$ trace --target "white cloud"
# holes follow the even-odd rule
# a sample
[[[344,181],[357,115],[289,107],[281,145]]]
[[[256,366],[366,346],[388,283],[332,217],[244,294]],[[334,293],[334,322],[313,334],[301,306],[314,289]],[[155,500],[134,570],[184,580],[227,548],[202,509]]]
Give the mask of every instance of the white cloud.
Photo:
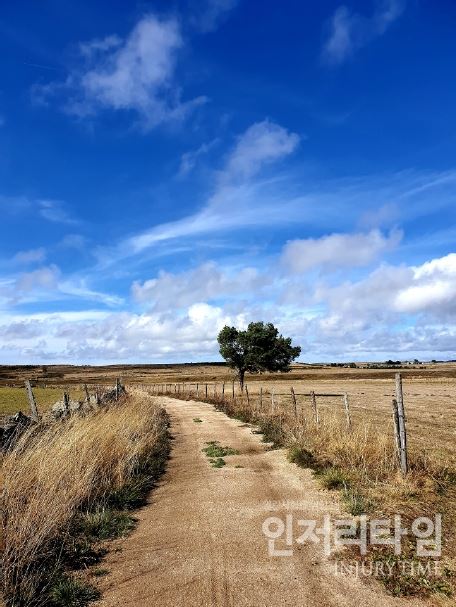
[[[414,358],[454,357],[456,349],[456,295],[455,291],[456,257],[455,253],[414,266],[381,265],[357,281],[338,280],[325,284],[323,276],[317,283],[309,282],[309,295],[280,303],[281,292],[294,290],[304,278],[271,271],[272,266],[236,273],[236,269],[208,263],[181,274],[162,274],[156,279],[136,284],[132,291],[147,309],[146,313],[88,311],[30,315],[0,314],[1,360],[28,362],[64,360],[71,362],[141,362],[215,359],[218,351],[216,337],[223,324],[243,326],[251,320],[269,320],[279,326],[281,331],[303,346],[303,358],[307,360]],[[53,286],[53,273],[28,273],[21,287],[25,290]]]
[[[46,253],[45,248],[41,247],[39,248],[22,251],[20,251],[14,256],[13,261],[20,264],[26,264],[43,262],[46,257]]]
[[[384,236],[379,230],[373,230],[366,234],[361,233],[355,234],[333,234],[316,239],[293,240],[287,243],[283,251],[282,260],[286,268],[295,273],[302,273],[314,268],[318,268],[326,271],[344,267],[364,266],[370,263],[382,253],[393,248],[398,245],[402,237],[402,233],[398,231],[392,231],[388,236]]]
[[[160,272],[158,278],[147,280],[142,283],[136,281],[132,286],[132,295],[136,301],[145,304],[154,311],[162,311],[167,310],[171,307],[180,308],[202,301],[224,300],[241,295],[247,297],[255,292],[258,296],[258,291],[267,281],[266,277],[253,268],[222,268],[212,262],[208,262],[194,269],[177,274]]]
[[[30,292],[34,290],[47,290],[56,288],[58,283],[58,279],[60,275],[60,271],[57,266],[51,265],[47,267],[43,267],[33,271],[21,274],[17,279],[15,283],[14,290],[16,294],[22,294]]]
[[[123,298],[117,295],[102,292],[89,287],[85,277],[72,276],[65,278],[60,270],[54,263],[28,272],[23,272],[15,276],[0,278],[0,303],[7,308],[18,304],[42,302],[55,302],[65,300],[78,300],[96,302],[111,307],[118,307],[124,303]]]
[[[124,40],[114,36],[85,43],[80,46],[85,62],[84,68],[72,72],[65,83],[53,83],[35,90],[36,95],[45,100],[62,93],[68,97],[65,107],[67,112],[82,117],[95,114],[103,109],[133,111],[140,117],[144,127],[151,128],[161,123],[185,118],[195,107],[205,102],[207,98],[201,97],[183,102],[180,97],[180,90],[175,81],[175,69],[178,54],[184,43],[178,22],[174,19],[162,19],[150,14],[143,17]]]
[[[169,361],[177,357],[181,360],[209,360],[217,356],[218,348],[215,336],[225,324],[245,325],[245,317],[241,314],[229,315],[220,307],[199,303],[190,306],[184,314],[144,314],[118,313],[101,316],[98,312],[77,316],[70,313],[20,317],[12,315],[0,317],[0,334],[8,337],[0,348],[0,362],[39,362],[55,360],[73,362],[87,361],[94,363],[118,361]],[[34,338],[24,341],[24,335],[33,331]]]
[[[261,170],[263,166],[272,163],[293,153],[299,144],[299,136],[289,131],[283,127],[268,120],[252,124],[238,139],[236,145],[229,157],[222,175],[224,180],[230,181],[239,179],[243,180],[252,177]]]
[[[390,25],[400,17],[405,8],[405,0],[381,0],[371,17],[366,17],[351,11],[345,6],[341,6],[336,10],[331,19],[329,36],[323,47],[322,57],[325,62],[331,65],[338,65],[350,58],[354,53],[374,39],[384,34]]]
[[[442,258],[435,259],[413,268],[413,278],[408,286],[404,286],[397,295],[395,302],[396,309],[402,312],[412,313],[428,311],[438,314],[456,314],[456,254],[452,253]]]
[[[419,266],[395,266],[383,264],[365,277],[356,282],[345,281],[341,284],[331,286],[319,284],[315,293],[315,299],[325,305],[329,311],[327,320],[340,327],[352,326],[357,323],[361,326],[367,328],[376,324],[379,327],[400,322],[409,315],[419,314],[428,319],[443,318],[452,318],[456,323],[456,254],[452,253],[444,257],[432,260]]]
[[[214,191],[197,212],[172,222],[157,225],[131,236],[120,242],[114,247],[99,250],[100,267],[104,267],[153,248],[159,244],[178,239],[188,247],[200,235],[263,227],[271,229],[279,226],[300,225],[315,231],[325,231],[328,225],[336,225],[341,230],[349,230],[359,222],[359,208],[365,209],[365,214],[372,210],[372,217],[367,219],[365,226],[383,218],[375,216],[375,210],[381,209],[386,204],[395,210],[394,223],[422,218],[439,210],[443,213],[451,206],[455,190],[456,172],[399,172],[386,175],[381,178],[368,177],[337,180],[308,184],[289,179],[287,175],[265,171],[266,175],[259,175],[243,181],[239,176],[230,181],[227,168],[238,148],[236,144],[227,158],[225,166],[219,172]],[[393,217],[390,213],[389,223]],[[387,223],[386,215],[383,222]]]
[[[258,226],[277,221],[284,222],[287,212],[286,203],[282,203],[269,195],[269,201],[258,194],[258,187],[263,186],[250,179],[256,174],[260,172],[263,167],[291,154],[296,148],[300,138],[279,125],[266,120],[250,126],[238,139],[223,168],[218,174],[218,179],[215,191],[201,210],[195,214],[178,221],[160,225],[135,235],[120,243],[116,252],[110,251],[106,254],[107,263],[122,257],[137,254],[162,241],[230,229],[237,226]],[[258,209],[258,199],[262,202],[261,210]],[[290,216],[289,221],[294,221]]]

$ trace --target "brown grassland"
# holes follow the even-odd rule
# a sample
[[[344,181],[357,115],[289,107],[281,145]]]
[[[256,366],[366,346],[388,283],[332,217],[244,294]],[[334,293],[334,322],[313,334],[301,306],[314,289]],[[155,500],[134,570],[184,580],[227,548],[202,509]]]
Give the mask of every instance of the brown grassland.
[[[451,604],[456,586],[456,363],[422,365],[402,370],[410,454],[410,472],[405,479],[398,473],[394,450],[391,401],[394,394],[395,369],[341,368],[296,365],[289,374],[252,375],[246,378],[249,396],[230,401],[234,373],[224,365],[186,365],[87,367],[0,367],[0,412],[10,412],[19,404],[25,411],[27,407],[22,381],[29,378],[34,385],[39,408],[43,411],[52,403],[54,393],[58,399],[66,386],[75,394],[82,392],[82,384],[111,384],[120,375],[127,386],[137,384],[158,386],[168,385],[168,392],[174,393],[174,384],[185,384],[187,392],[192,389],[194,399],[197,382],[200,400],[205,400],[206,383],[208,387],[208,400],[229,414],[259,425],[267,440],[288,448],[290,461],[314,469],[316,477],[327,490],[340,490],[344,509],[355,517],[364,511],[372,516],[401,514],[409,524],[414,517],[442,513],[444,522],[443,575],[435,578],[406,579],[400,576],[385,581],[391,593],[424,596]],[[353,425],[352,432],[347,432],[342,398],[317,398],[321,423],[315,423],[309,398],[303,394],[312,391],[319,393],[348,393]],[[68,433],[61,442],[53,440],[36,446],[44,453],[50,452],[49,466],[55,460],[71,461],[66,455],[66,443],[75,444]],[[27,470],[25,490],[37,494],[31,487],[35,481],[33,467],[26,457],[12,465],[10,459],[5,471],[20,487],[21,479],[12,473],[19,464]],[[18,542],[24,542],[32,527],[19,528],[19,514],[16,518]],[[298,422],[292,413],[291,386],[297,395]],[[380,549],[370,557],[390,562],[391,554]],[[107,420],[102,420],[91,435],[96,440],[95,431],[104,435]],[[85,463],[80,469],[67,472],[85,478]],[[222,383],[225,383],[225,402],[220,399]],[[51,475],[46,491],[50,492],[55,481]],[[264,407],[258,412],[260,388]],[[106,447],[106,462],[111,461],[110,448]],[[85,419],[74,422],[76,431]],[[413,548],[410,544],[407,555],[412,555]],[[9,555],[18,548],[11,545]],[[275,407],[271,408],[272,391]]]

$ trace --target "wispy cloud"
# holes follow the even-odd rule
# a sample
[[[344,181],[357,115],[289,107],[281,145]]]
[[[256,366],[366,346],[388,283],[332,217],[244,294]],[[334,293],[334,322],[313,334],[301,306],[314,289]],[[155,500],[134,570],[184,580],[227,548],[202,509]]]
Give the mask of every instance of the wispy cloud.
[[[152,14],[143,17],[125,39],[112,35],[102,39],[97,39],[80,45],[82,66],[72,71],[64,82],[55,82],[34,88],[34,97],[39,101],[49,102],[53,98],[62,103],[65,112],[80,117],[92,116],[103,110],[131,111],[136,114],[145,128],[151,128],[168,121],[182,120],[196,107],[206,101],[204,95],[184,102],[181,98],[180,89],[175,80],[175,70],[178,54],[184,43],[178,22],[174,19],[160,19]]]
[[[44,199],[38,201],[39,215],[48,221],[55,223],[72,224],[77,224],[79,221],[72,217],[64,202],[56,200]]]
[[[45,265],[30,271],[25,271],[18,274],[5,277],[0,280],[0,302],[7,307],[27,303],[35,303],[41,301],[88,301],[100,303],[110,307],[117,307],[124,303],[124,299],[118,295],[107,293],[91,288],[87,283],[86,275],[82,276],[76,274],[65,277],[59,267],[55,264]]]
[[[39,248],[21,251],[15,254],[13,258],[13,262],[20,264],[24,264],[39,263],[44,261],[46,257],[46,252],[43,247],[39,247]]]
[[[202,210],[193,215],[178,221],[157,226],[129,238],[120,244],[117,254],[126,256],[139,253],[159,242],[175,238],[200,234],[208,232],[230,229],[237,225],[260,225],[264,222],[269,222],[276,216],[283,214],[283,209],[272,203],[268,209],[264,204],[260,215],[257,211],[256,192],[258,185],[250,181],[264,166],[291,154],[296,148],[299,142],[299,136],[272,122],[265,120],[249,127],[237,140],[236,144],[227,158],[223,169],[218,172],[216,189]],[[113,259],[111,251],[109,255]]]
[[[87,244],[88,242],[86,237],[80,234],[68,234],[63,237],[58,246],[69,249],[83,250],[87,248]]]
[[[350,58],[355,52],[386,32],[393,22],[401,16],[405,8],[405,0],[381,0],[377,5],[372,15],[367,17],[352,11],[347,6],[340,6],[331,17],[329,34],[324,44],[322,52],[322,60],[329,65],[339,65]]]
[[[220,25],[228,16],[230,12],[236,8],[239,3],[239,0],[203,0],[198,3],[192,0],[192,7],[195,12],[193,19],[191,21],[195,28],[204,33],[211,32],[217,29]],[[195,4],[197,4],[196,11],[195,8]]]
[[[220,141],[217,137],[215,139],[203,144],[194,150],[189,151],[184,153],[181,157],[180,165],[178,175],[180,177],[185,177],[194,169],[197,164],[199,159],[209,153]]]
[[[224,182],[244,181],[258,173],[265,165],[270,164],[292,153],[298,146],[300,139],[298,135],[289,131],[285,128],[268,120],[252,124],[238,139],[235,147],[229,157],[221,176]]]

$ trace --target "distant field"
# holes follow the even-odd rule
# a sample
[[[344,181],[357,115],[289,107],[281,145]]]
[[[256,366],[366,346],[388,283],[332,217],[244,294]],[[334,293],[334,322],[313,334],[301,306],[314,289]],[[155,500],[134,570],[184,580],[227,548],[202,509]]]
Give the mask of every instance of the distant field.
[[[0,414],[5,415],[15,414],[19,410],[27,414],[29,413],[29,407],[26,392],[24,388],[15,387],[11,388],[2,386],[0,389]],[[39,412],[45,412],[56,402],[62,399],[63,393],[63,388],[53,387],[34,387],[33,390]],[[83,398],[83,390],[76,386],[70,389],[70,398],[75,399]]]
[[[180,365],[122,365],[98,367],[53,366],[19,367],[0,367],[0,413],[13,413],[20,409],[26,412],[28,407],[23,383],[24,379],[29,379],[37,386],[34,390],[38,405],[43,411],[61,397],[65,385],[69,386],[71,395],[76,398],[83,397],[82,384],[114,384],[116,377],[121,377],[125,383],[191,383],[210,384],[234,381],[233,371],[223,365],[199,364]],[[279,402],[291,403],[290,389],[292,385],[298,394],[306,392],[348,392],[354,422],[367,418],[384,431],[391,432],[391,400],[394,390],[395,369],[354,369],[298,365],[288,374],[270,374],[247,376],[246,381],[253,399],[257,398],[261,386],[267,399],[273,387]],[[412,447],[435,452],[442,457],[456,456],[456,363],[424,365],[400,370],[404,380],[404,394],[408,423],[410,443]],[[342,410],[341,399],[317,399],[323,416],[326,410]],[[302,411],[310,411],[309,398],[298,396],[298,404]]]

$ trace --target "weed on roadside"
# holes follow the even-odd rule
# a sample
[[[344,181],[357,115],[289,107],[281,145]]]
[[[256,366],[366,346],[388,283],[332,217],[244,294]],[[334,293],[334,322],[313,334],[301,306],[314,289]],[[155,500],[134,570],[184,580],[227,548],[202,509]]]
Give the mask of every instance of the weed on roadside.
[[[136,525],[137,520],[129,514],[125,512],[121,512],[107,509],[103,509],[97,511],[84,514],[79,518],[79,532],[90,539],[103,540],[112,539],[121,537],[129,533]]]
[[[359,516],[363,514],[367,514],[373,510],[374,506],[373,502],[364,496],[359,490],[349,487],[345,487],[342,493],[342,499],[348,512],[354,516]]]
[[[198,418],[193,418],[193,422],[196,423],[202,423],[203,421],[202,419]]]
[[[219,457],[217,458],[210,458],[209,460],[213,468],[221,468],[225,466],[226,464],[225,460],[223,458]]]
[[[93,587],[67,575],[61,575],[54,583],[50,589],[49,594],[49,605],[53,607],[84,607],[91,602],[100,598],[100,592]]]
[[[334,467],[329,467],[316,470],[314,474],[316,476],[323,488],[330,490],[335,490],[348,489],[350,484],[348,477],[343,471],[338,468]]]
[[[315,463],[314,457],[312,453],[306,449],[296,446],[292,446],[288,451],[287,457],[289,462],[294,463],[301,467],[306,468],[312,467]]]

